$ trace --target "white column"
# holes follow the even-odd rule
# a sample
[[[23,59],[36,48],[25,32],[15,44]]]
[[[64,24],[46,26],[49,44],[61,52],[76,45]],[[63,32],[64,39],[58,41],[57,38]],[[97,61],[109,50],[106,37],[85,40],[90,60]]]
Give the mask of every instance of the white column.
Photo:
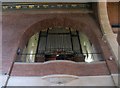
[[[111,27],[108,16],[107,9],[107,3],[105,2],[99,2],[98,5],[98,12],[99,16],[98,14],[100,23],[101,26],[101,29],[104,34],[104,36],[103,36],[106,40],[111,49],[111,50],[116,58],[116,63],[118,59],[118,45],[117,38],[117,34],[114,34]]]
[[[98,14],[101,27],[102,32],[104,33],[104,36],[103,36],[106,40],[108,44],[111,49],[111,50],[116,58],[116,63],[118,63],[118,45],[117,38],[117,34],[114,34],[111,27],[108,16],[107,9],[107,3],[105,2],[99,2],[98,5]],[[117,84],[118,80],[116,75],[119,75],[117,74],[112,74],[111,76],[113,80],[113,81],[117,87],[118,85],[117,86],[118,82]]]

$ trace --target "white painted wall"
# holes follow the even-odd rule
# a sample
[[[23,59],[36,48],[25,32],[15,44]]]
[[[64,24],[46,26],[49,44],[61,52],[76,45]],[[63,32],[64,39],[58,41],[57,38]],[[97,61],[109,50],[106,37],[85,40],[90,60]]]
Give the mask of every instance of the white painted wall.
[[[21,77],[11,76],[8,82],[7,86],[114,86],[114,83],[110,75],[100,76],[84,76],[80,77],[68,75],[49,75],[51,76],[43,77]],[[62,84],[58,84],[59,80],[61,83]],[[58,81],[57,83],[54,81]]]
[[[10,76],[6,75],[0,75],[0,88],[3,86],[5,86],[8,78]]]

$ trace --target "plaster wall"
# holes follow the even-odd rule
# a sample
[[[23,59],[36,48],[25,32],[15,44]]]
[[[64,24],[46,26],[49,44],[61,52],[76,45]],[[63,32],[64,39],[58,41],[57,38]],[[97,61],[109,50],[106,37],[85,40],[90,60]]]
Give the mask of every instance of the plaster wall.
[[[61,76],[59,76],[54,79],[55,76],[51,78],[49,77],[51,76],[44,77],[46,78],[42,77],[21,77],[11,76],[7,85],[8,86],[115,86],[114,82],[112,80],[111,76],[107,75],[101,76],[87,76],[79,77],[68,75],[63,75],[63,77]],[[61,84],[58,83],[62,82],[61,83]]]

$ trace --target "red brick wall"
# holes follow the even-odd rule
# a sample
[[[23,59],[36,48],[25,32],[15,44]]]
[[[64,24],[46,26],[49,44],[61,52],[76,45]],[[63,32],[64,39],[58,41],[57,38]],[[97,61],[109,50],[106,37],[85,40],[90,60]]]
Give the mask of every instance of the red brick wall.
[[[111,26],[113,24],[118,24],[118,7],[119,3],[117,2],[108,2],[107,5],[108,10],[108,14]]]
[[[118,15],[119,13],[118,17],[118,21],[120,25],[120,1],[119,3],[119,7],[118,11],[119,12]],[[120,46],[120,27],[119,29],[117,39]]]
[[[116,72],[116,65],[114,59],[113,61],[109,61],[108,58],[112,55],[109,48],[106,43],[102,40],[102,36],[98,26],[97,25],[97,24],[91,16],[92,15],[87,14],[77,13],[51,13],[46,11],[46,13],[42,13],[39,11],[33,11],[29,10],[31,11],[12,11],[4,12],[3,15],[3,34],[2,32],[3,42],[2,40],[3,46],[2,57],[3,67],[2,65],[3,71],[2,69],[3,74],[5,73],[9,74],[13,62],[16,58],[16,52],[19,46],[22,49],[25,44],[33,34],[39,31],[49,27],[59,26],[68,27],[78,30],[86,34],[89,38],[92,43],[96,46],[97,50],[101,52],[106,60],[109,69],[110,68],[111,73],[112,72]]]
[[[117,2],[108,2],[107,4],[108,14],[111,26],[112,25],[118,24],[118,9],[119,11],[118,7],[119,3]],[[112,28],[112,29],[114,33],[118,33],[118,28]]]
[[[21,63],[15,63],[14,67],[13,68],[12,74],[10,75],[17,76],[42,76],[56,74],[66,74],[70,75],[83,76],[91,76],[104,75],[108,75],[110,74],[105,63],[106,62],[98,63],[94,63],[90,64],[86,63],[88,64],[83,63],[67,62],[51,62],[47,63],[40,63],[32,64],[34,63],[28,64],[23,63],[19,64]]]

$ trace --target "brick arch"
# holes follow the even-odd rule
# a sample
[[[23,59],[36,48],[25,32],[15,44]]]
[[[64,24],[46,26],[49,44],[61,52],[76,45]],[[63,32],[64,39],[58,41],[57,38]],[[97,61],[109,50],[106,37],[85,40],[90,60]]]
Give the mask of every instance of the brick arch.
[[[41,21],[39,21],[34,24],[27,29],[22,36],[19,44],[19,47],[23,48],[31,36],[38,32],[42,30],[44,30],[50,27],[67,27],[71,28],[75,30],[79,30],[77,31],[84,33],[88,38],[94,45],[98,45],[95,47],[100,49],[99,41],[98,36],[99,35],[98,31],[95,31],[99,29],[98,27],[96,30],[96,25],[94,23],[90,23],[93,25],[89,25],[89,23],[82,21],[71,18],[63,18],[65,17],[61,18],[53,17],[54,18],[46,19],[45,19]]]

